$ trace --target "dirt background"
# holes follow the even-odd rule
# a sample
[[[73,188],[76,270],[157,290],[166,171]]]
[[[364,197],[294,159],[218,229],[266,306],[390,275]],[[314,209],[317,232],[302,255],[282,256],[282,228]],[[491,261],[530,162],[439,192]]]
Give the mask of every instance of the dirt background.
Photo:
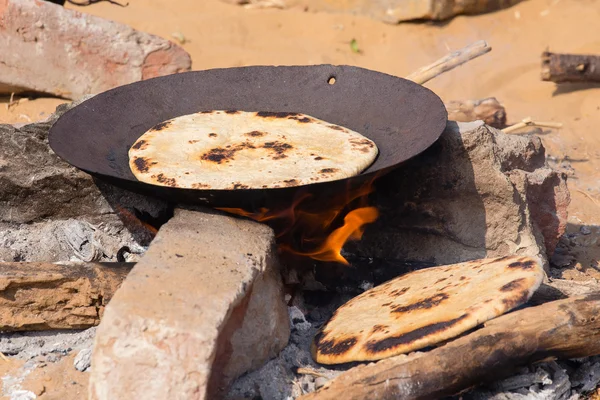
[[[568,174],[572,200],[569,219],[570,251],[575,257],[573,271],[567,276],[573,279],[600,278],[598,262],[600,258],[600,189],[598,170],[600,166],[600,84],[566,84],[559,86],[540,80],[540,54],[547,49],[556,52],[600,54],[600,0],[528,0],[506,10],[479,16],[460,16],[443,23],[409,23],[390,25],[365,17],[342,14],[318,13],[303,9],[252,9],[226,4],[218,0],[130,0],[129,6],[124,8],[104,2],[85,7],[67,6],[81,11],[128,24],[137,29],[177,41],[183,39],[182,47],[191,54],[194,70],[251,65],[302,65],[326,63],[355,65],[399,76],[404,76],[452,51],[478,40],[486,40],[493,48],[492,52],[461,67],[446,73],[425,84],[444,100],[477,99],[493,96],[506,106],[510,124],[529,116],[535,120],[562,122],[561,130],[545,130],[540,134],[552,162]],[[87,374],[75,371],[70,360],[64,370],[59,365],[53,366],[55,372],[38,370],[27,378],[29,382],[39,374],[46,374],[46,388],[40,398],[83,399]],[[9,108],[9,99],[4,97],[0,99],[0,123],[24,123],[46,118],[63,100],[54,98],[20,99]],[[20,360],[0,361],[0,375],[11,363],[20,364]],[[360,53],[353,52],[349,44],[356,39]],[[77,386],[77,390],[65,390],[65,386]],[[58,383],[56,376],[69,375]]]

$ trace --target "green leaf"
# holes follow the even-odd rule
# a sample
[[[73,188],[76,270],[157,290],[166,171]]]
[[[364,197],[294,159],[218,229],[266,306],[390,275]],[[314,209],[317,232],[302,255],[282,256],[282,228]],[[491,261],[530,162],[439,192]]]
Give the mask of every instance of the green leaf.
[[[351,51],[358,54],[362,52],[361,51],[358,45],[358,43],[356,39],[352,39],[350,43]]]

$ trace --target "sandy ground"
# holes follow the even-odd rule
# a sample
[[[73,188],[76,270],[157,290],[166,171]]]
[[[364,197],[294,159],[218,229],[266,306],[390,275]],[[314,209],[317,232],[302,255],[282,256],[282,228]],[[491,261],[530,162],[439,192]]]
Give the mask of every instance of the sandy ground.
[[[473,99],[495,96],[506,106],[510,123],[529,116],[536,120],[563,122],[563,129],[544,131],[541,136],[549,154],[570,173],[569,182],[572,197],[569,232],[574,233],[574,251],[582,273],[599,278],[600,240],[600,184],[598,180],[600,157],[600,85],[567,84],[559,86],[540,80],[540,55],[547,48],[555,52],[600,53],[600,0],[528,0],[506,10],[481,16],[459,17],[441,24],[415,23],[391,25],[359,16],[306,12],[302,10],[251,10],[213,0],[132,0],[126,9],[105,2],[86,7],[69,7],[131,25],[135,28],[171,39],[186,38],[182,46],[191,54],[194,70],[249,65],[301,65],[326,63],[355,65],[399,76],[405,76],[414,70],[454,50],[481,39],[486,40],[493,48],[491,53],[443,75],[426,84],[444,100]],[[22,99],[9,107],[9,98],[0,98],[0,122],[22,123],[45,118],[63,100],[54,98]],[[85,381],[78,379],[79,391],[64,391],[61,384],[49,384],[40,398],[83,399]],[[356,39],[361,52],[355,54],[350,47],[351,39]],[[580,235],[582,224],[590,233]],[[0,374],[5,367],[0,359]],[[66,364],[75,373],[70,360]]]

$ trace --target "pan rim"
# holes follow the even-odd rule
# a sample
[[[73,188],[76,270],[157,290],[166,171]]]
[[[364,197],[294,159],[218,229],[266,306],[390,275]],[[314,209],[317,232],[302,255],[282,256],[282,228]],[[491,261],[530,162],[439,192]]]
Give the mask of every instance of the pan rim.
[[[194,71],[189,71],[130,83],[113,88],[88,98],[66,112],[54,123],[50,130],[48,139],[51,148],[60,158],[77,168],[89,174],[103,178],[114,179],[159,189],[168,188],[200,195],[236,192],[240,193],[261,192],[273,193],[309,187],[318,187],[335,183],[342,183],[357,178],[368,178],[378,173],[382,173],[395,168],[424,151],[437,141],[441,135],[447,123],[447,111],[441,99],[430,89],[409,80],[386,73],[355,66],[340,64],[316,64],[312,65],[255,65],[229,68],[225,67]],[[135,90],[144,86],[152,86],[157,83],[161,83],[176,79],[180,80],[191,79],[205,73],[228,73],[236,70],[243,74],[255,72],[263,69],[275,70],[280,69],[315,70],[321,69],[329,70],[331,77],[336,78],[346,72],[355,72],[366,73],[392,80],[398,81],[409,87],[411,86],[420,92],[432,102],[429,106],[438,113],[439,123],[429,140],[425,140],[418,148],[414,148],[411,155],[396,162],[393,166],[373,169],[381,155],[381,150],[371,165],[358,176],[283,188],[213,189],[172,188],[143,182],[117,173],[111,174],[100,172],[82,165],[72,159],[71,154],[60,145],[61,131],[66,121],[73,118],[86,111],[94,112],[93,107],[97,104],[109,99],[115,94]],[[243,111],[266,111],[264,110],[245,110],[235,107]],[[297,109],[295,112],[310,114]],[[183,113],[170,118],[187,114]],[[202,111],[203,107],[197,110]],[[370,139],[369,135],[364,135]],[[137,137],[141,136],[143,131]]]

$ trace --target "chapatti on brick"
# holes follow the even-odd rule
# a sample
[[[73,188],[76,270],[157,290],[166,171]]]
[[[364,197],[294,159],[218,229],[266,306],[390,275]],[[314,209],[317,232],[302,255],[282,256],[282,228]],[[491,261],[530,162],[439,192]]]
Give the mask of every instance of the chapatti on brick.
[[[340,179],[358,175],[373,163],[378,153],[375,143],[358,133],[343,127],[320,120],[304,114],[284,112],[205,111],[171,119],[155,126],[138,138],[129,151],[129,163],[134,176],[140,181],[156,185],[195,189],[259,189],[297,186]]]
[[[377,360],[417,350],[444,342],[461,334],[526,302],[540,285],[544,275],[543,267],[532,258],[516,256],[478,260],[420,270],[403,275],[371,289],[354,298],[339,308],[316,336],[312,346],[312,353],[315,360],[323,364],[335,364],[356,361]]]

